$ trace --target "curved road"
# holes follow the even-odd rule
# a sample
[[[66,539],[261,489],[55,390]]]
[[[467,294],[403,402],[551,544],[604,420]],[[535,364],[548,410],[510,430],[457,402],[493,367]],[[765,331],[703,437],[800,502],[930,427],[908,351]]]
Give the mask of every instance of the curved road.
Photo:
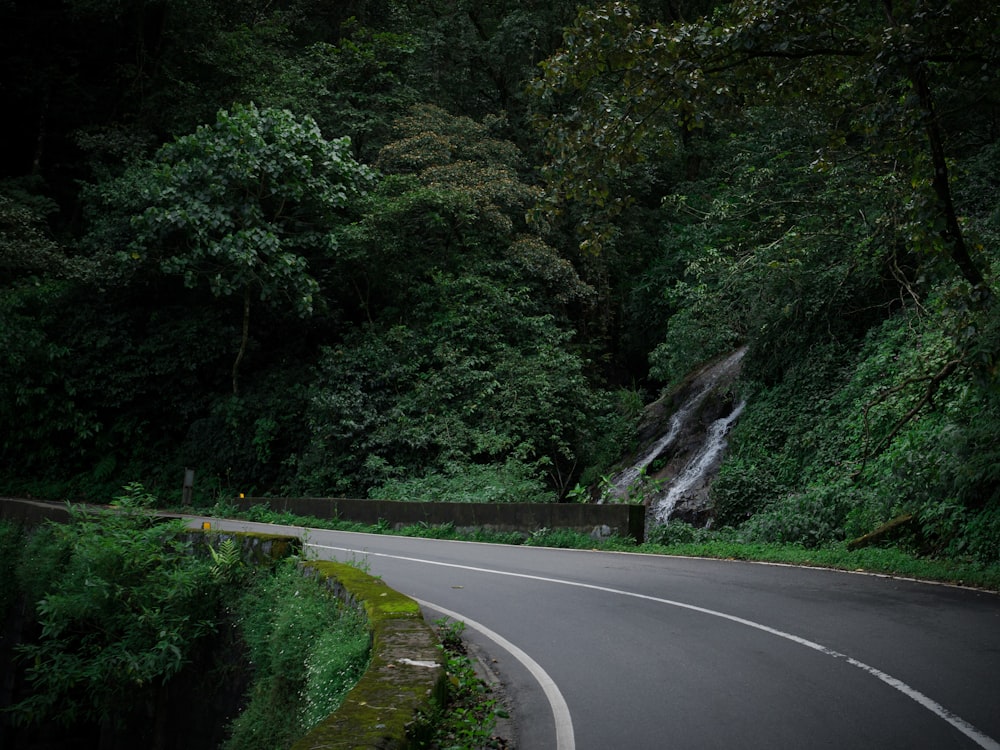
[[[1000,595],[888,578],[804,568],[632,554],[544,549],[311,530],[306,533],[307,547],[321,558],[361,562],[395,589],[419,600],[432,619],[444,612],[467,622],[466,636],[492,660],[507,688],[519,729],[518,747],[524,750],[762,748],[777,749],[1000,748]],[[211,519],[215,528],[277,529],[269,525]]]

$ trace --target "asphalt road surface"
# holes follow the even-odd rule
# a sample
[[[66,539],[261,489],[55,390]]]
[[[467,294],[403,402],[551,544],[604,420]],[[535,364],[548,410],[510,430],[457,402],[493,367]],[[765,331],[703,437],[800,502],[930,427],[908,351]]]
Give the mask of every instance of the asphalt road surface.
[[[311,530],[305,535],[309,550],[321,558],[360,562],[395,589],[420,601],[430,620],[446,614],[466,622],[465,635],[494,666],[506,686],[517,726],[517,746],[523,750],[766,748],[770,750],[1000,748],[1000,595],[875,576],[782,566],[631,554],[532,548]],[[269,525],[213,521],[214,528],[277,528]]]

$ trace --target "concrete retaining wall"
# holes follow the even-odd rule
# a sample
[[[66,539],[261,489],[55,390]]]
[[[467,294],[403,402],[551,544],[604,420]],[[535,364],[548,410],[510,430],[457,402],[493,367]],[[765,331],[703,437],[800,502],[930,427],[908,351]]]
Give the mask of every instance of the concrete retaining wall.
[[[431,721],[447,697],[447,678],[439,642],[431,627],[427,625],[416,602],[390,588],[382,581],[346,564],[330,562],[307,562],[303,567],[305,573],[322,577],[337,596],[349,604],[364,609],[372,636],[371,661],[367,670],[353,689],[348,693],[340,707],[292,746],[292,750],[350,750],[360,748],[391,750],[425,747],[433,728]]]
[[[433,525],[453,524],[455,528],[464,531],[483,529],[494,531],[531,533],[540,529],[566,529],[603,538],[614,534],[643,542],[645,527],[645,507],[640,505],[612,504],[604,505],[569,503],[533,504],[512,504],[414,502],[338,498],[239,498],[233,502],[243,511],[254,505],[267,504],[274,510],[321,518],[334,518],[371,525],[386,522],[393,528],[422,523]],[[65,504],[21,499],[0,498],[0,517],[30,523],[37,523],[45,519],[61,521],[69,520]]]
[[[415,502],[338,498],[265,498],[252,497],[235,500],[236,506],[245,511],[253,505],[268,504],[271,509],[320,518],[332,518],[372,525],[385,522],[394,528],[421,523],[432,525],[453,524],[455,528],[463,531],[480,528],[495,531],[512,531],[530,533],[543,528],[571,530],[600,537],[616,534],[643,542],[645,526],[645,507],[641,505],[613,504],[604,505],[569,503],[534,504],[522,503],[499,504],[475,503]]]
[[[59,503],[27,499],[7,498],[0,498],[0,518],[31,526],[37,525],[47,520],[52,520],[58,522],[67,522],[70,517],[65,503]]]

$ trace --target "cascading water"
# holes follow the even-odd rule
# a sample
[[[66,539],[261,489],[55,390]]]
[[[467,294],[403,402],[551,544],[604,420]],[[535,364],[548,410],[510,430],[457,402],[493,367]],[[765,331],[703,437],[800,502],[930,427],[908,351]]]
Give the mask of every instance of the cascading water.
[[[611,481],[611,498],[624,498],[642,475],[645,469],[665,450],[671,445],[690,411],[696,407],[698,403],[694,403],[689,409],[682,409],[672,415],[669,424],[668,430],[637,462],[614,477]],[[702,394],[702,398],[707,390]]]
[[[729,383],[735,378],[746,349],[742,348],[691,377],[688,395],[671,415],[664,433],[642,453],[634,463],[613,477],[603,498],[611,501],[627,499],[637,488],[648,493],[648,487],[642,488],[647,468],[660,457],[670,458],[677,450],[675,443],[685,435],[692,432],[703,405],[710,394],[722,384]],[[726,444],[725,440],[729,430],[741,414],[744,404],[740,403],[726,415],[714,421],[705,431],[696,450],[690,453],[691,457],[674,477],[652,497],[647,497],[650,521],[662,523],[666,522],[678,501],[694,488],[702,487],[707,474],[715,469]]]
[[[706,477],[707,473],[715,468],[719,458],[726,445],[726,437],[731,427],[740,416],[745,406],[745,400],[739,403],[730,414],[713,422],[706,434],[705,441],[677,478],[671,482],[666,495],[654,499],[650,505],[649,512],[653,520],[659,523],[666,523],[678,501],[693,487],[700,485]]]

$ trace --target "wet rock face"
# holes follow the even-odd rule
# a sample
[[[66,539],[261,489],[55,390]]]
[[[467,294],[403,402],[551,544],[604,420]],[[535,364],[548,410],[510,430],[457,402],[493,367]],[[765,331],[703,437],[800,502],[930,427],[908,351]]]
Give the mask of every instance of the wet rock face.
[[[706,525],[713,510],[708,492],[724,456],[725,438],[729,428],[742,410],[742,405],[730,388],[715,388],[706,396],[703,406],[678,435],[673,445],[663,457],[663,468],[653,475],[665,481],[663,491],[652,498],[650,504],[650,516],[661,523],[669,518],[701,526]]]
[[[648,511],[649,523],[662,523],[673,517],[697,525],[706,524],[712,511],[709,489],[723,456],[729,429],[742,412],[743,404],[736,396],[733,386],[739,375],[744,348],[697,369],[675,389],[647,407],[639,432],[640,448],[612,481],[614,495],[620,499],[634,493],[637,483],[648,482],[656,491],[647,490],[643,495]]]

